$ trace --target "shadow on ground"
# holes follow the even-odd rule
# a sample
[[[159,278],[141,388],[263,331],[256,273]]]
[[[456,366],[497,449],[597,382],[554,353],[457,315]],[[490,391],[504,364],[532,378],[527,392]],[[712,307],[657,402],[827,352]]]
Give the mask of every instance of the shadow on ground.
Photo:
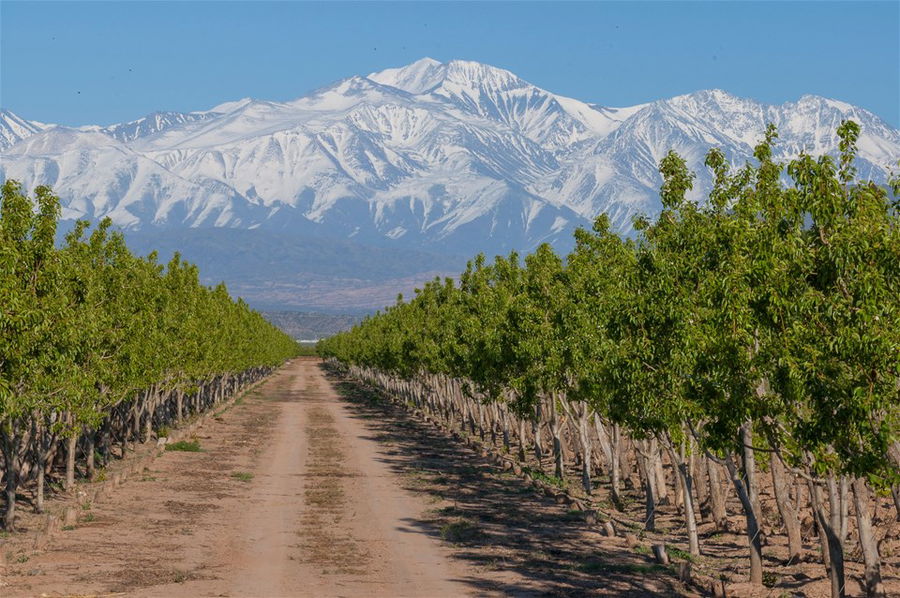
[[[425,496],[432,506],[421,518],[409,517],[402,529],[412,533],[424,533],[451,543],[456,557],[476,566],[486,575],[461,580],[477,591],[519,596],[595,596],[600,595],[633,596],[683,595],[687,593],[669,569],[655,564],[624,545],[621,540],[605,538],[586,524],[579,514],[538,495],[514,475],[504,472],[441,430],[412,418],[404,409],[360,385],[341,378],[326,370],[327,375],[356,418],[365,419],[372,438],[382,446],[381,459],[403,478],[407,489]]]

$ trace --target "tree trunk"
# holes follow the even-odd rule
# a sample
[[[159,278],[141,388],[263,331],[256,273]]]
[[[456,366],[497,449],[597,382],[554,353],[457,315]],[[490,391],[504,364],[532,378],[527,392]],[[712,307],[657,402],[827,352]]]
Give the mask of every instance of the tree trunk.
[[[763,581],[762,556],[762,547],[759,524],[748,489],[740,475],[734,461],[733,455],[729,455],[725,462],[732,482],[743,508],[747,526],[747,535],[750,552],[750,580],[752,584],[762,585]]]
[[[872,529],[872,524],[869,510],[870,494],[864,478],[856,478],[853,482],[854,505],[856,514],[859,539],[865,565],[865,575],[864,573],[866,595],[870,598],[885,596],[885,591],[882,583],[880,557],[877,544]]]
[[[92,430],[87,432],[86,439],[86,473],[89,480],[93,480],[96,468],[95,461],[95,436],[96,432]]]
[[[539,469],[543,471],[543,465],[542,461],[543,457],[543,450],[541,434],[541,427],[542,411],[540,403],[538,403],[535,408],[536,411],[535,418],[532,422],[532,428],[534,440],[534,446],[535,456],[537,460]]]
[[[619,510],[623,510],[623,502],[621,498],[620,459],[621,446],[620,429],[618,424],[613,424],[611,451],[612,455],[611,464],[611,495],[614,506]]]
[[[500,414],[502,425],[502,437],[504,450],[508,455],[511,446],[510,439],[510,430],[509,413],[504,408],[501,412],[501,409],[498,405],[496,408]]]
[[[694,507],[693,502],[693,481],[688,468],[688,465],[680,454],[677,454],[672,444],[670,439],[666,439],[665,444],[680,482],[683,501],[685,523],[689,541],[689,551],[692,556],[700,556],[699,540]]]
[[[713,522],[717,531],[722,531],[726,528],[727,514],[725,497],[719,475],[720,471],[718,463],[711,459],[707,458],[706,460],[709,485],[709,491],[710,511]]]
[[[831,587],[831,598],[845,598],[845,579],[843,547],[839,537],[840,531],[840,508],[837,484],[832,475],[827,481],[828,492],[831,514],[827,517],[820,492],[814,483],[810,481],[810,494],[821,536],[824,538],[825,552],[828,556],[827,566]]]
[[[763,529],[762,513],[759,495],[759,487],[755,457],[755,452],[753,448],[752,424],[748,422],[741,427],[741,441],[743,445],[742,457],[743,461],[743,472],[746,483],[747,490],[759,528],[760,538],[761,542],[765,533]]]
[[[694,450],[691,454],[697,498],[697,503],[700,514],[703,521],[712,521],[709,500],[710,499],[709,490],[708,478],[704,461],[704,457],[700,451]]]
[[[610,475],[612,471],[612,461],[613,457],[612,452],[611,441],[606,428],[600,420],[599,416],[595,413],[593,416],[594,425],[599,443],[600,447],[600,451],[603,457],[602,461],[605,466],[605,472]],[[598,458],[598,466],[600,461]]]
[[[647,531],[655,531],[655,516],[658,503],[658,497],[656,485],[656,480],[653,468],[652,450],[649,441],[645,441],[646,443],[643,450],[639,451],[638,458],[639,468],[645,493],[645,524],[644,526]]]
[[[67,438],[66,472],[65,489],[68,493],[74,490],[75,476],[75,466],[77,446],[78,437],[76,433],[73,432],[71,436]]]
[[[653,468],[653,474],[656,479],[656,485],[659,502],[660,505],[664,505],[669,504],[669,499],[667,481],[665,471],[662,460],[662,456],[658,450],[656,444],[654,443],[652,458]],[[678,498],[676,498],[676,505],[680,505]]]
[[[184,412],[183,405],[184,394],[185,394],[183,390],[178,390],[176,394],[176,423],[180,425],[183,419]]]
[[[590,411],[587,403],[582,403],[579,407],[579,420],[578,424],[580,441],[583,454],[582,465],[582,488],[589,497],[592,492],[591,470],[592,466],[592,453],[593,449],[590,436],[589,423],[589,415]]]
[[[527,458],[526,445],[526,421],[524,417],[518,419],[519,439],[518,437],[519,453],[519,462],[525,463]]]
[[[14,422],[5,422],[1,440],[6,470],[5,490],[6,500],[6,509],[4,515],[4,529],[8,531],[13,530],[15,517],[16,497],[19,481],[19,449],[20,437],[14,428]]]
[[[562,443],[560,435],[560,426],[556,393],[551,393],[549,400],[550,402],[550,424],[553,444],[554,466],[554,475],[562,481],[564,478],[564,471]]]
[[[802,552],[802,540],[799,519],[796,507],[790,498],[789,486],[783,464],[780,457],[773,451],[770,455],[770,464],[776,501],[788,538],[789,554],[787,564],[798,563]]]

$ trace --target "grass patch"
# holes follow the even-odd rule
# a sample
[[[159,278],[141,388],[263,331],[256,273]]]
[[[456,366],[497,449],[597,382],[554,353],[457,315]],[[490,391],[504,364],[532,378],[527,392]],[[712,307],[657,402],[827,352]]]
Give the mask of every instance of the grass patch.
[[[159,438],[165,437],[169,437],[170,431],[170,429],[166,426],[160,426],[156,431],[156,437]]]
[[[523,472],[528,473],[533,479],[538,480],[561,489],[565,489],[567,485],[566,481],[555,476],[546,474],[540,470],[527,467],[523,467]]]
[[[647,546],[642,544],[638,544],[634,549],[636,553],[646,556],[651,556],[651,549]]]
[[[483,533],[477,525],[465,520],[459,520],[446,524],[440,528],[440,532],[441,538],[452,543],[462,543],[471,542],[483,536]]]
[[[76,526],[72,525],[62,526],[62,531],[70,531],[74,530]]]
[[[94,521],[95,517],[94,513],[89,513],[83,517],[82,520],[84,522],[89,522],[87,523]]]
[[[695,557],[688,552],[678,548],[667,545],[665,547],[666,551],[670,558],[676,558],[691,562],[695,562]]]
[[[186,441],[182,440],[177,442],[166,445],[166,450],[169,451],[196,452],[201,452],[200,442],[196,440]]]
[[[231,474],[231,478],[244,482],[250,482],[254,477],[252,473],[244,472],[235,472]]]

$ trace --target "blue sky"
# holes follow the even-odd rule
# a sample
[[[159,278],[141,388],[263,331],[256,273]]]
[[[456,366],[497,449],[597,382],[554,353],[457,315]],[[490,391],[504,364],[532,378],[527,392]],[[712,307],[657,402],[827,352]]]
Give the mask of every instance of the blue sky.
[[[586,101],[612,106],[630,105],[706,88],[716,88],[776,104],[809,93],[840,99],[870,109],[896,127],[900,119],[900,2],[725,2],[477,3],[113,2],[13,2],[0,0],[0,104],[26,118],[71,125],[112,123],[136,118],[156,110],[198,111],[241,96],[285,101],[344,77],[405,64],[427,55],[440,60],[470,59],[506,68],[540,87]]]

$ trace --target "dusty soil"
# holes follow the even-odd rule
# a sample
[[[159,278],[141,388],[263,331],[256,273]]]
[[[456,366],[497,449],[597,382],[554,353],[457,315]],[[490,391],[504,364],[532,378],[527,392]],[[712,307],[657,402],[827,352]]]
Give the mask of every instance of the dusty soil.
[[[563,507],[550,502],[439,431],[410,419],[399,409],[350,384],[326,379],[317,359],[294,360],[237,404],[207,421],[196,433],[201,452],[168,452],[101,502],[83,505],[77,525],[54,536],[48,548],[35,552],[25,534],[1,539],[7,563],[0,580],[0,595],[7,596],[125,595],[132,596],[308,596],[611,595],[671,595],[685,592],[669,570],[657,567],[616,538],[604,538]]]

